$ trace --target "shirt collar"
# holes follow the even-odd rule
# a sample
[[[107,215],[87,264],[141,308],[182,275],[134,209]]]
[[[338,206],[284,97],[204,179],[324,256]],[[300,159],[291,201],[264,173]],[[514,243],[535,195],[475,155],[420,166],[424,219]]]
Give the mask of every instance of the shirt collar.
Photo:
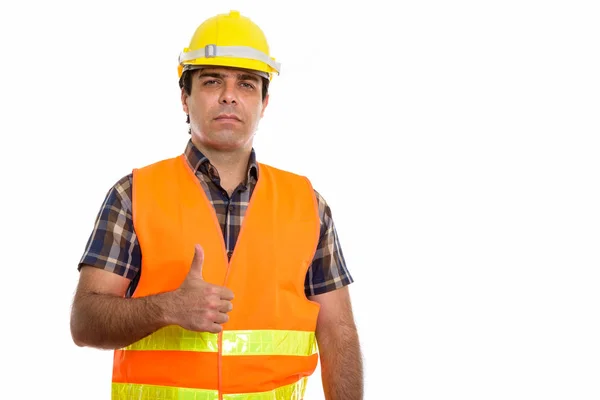
[[[190,139],[187,143],[184,153],[186,160],[194,172],[199,172],[208,176],[210,176],[209,170],[212,169],[216,170],[216,168],[211,164],[209,159],[196,147]],[[252,178],[258,180],[258,165],[254,148],[252,148],[248,163],[247,176],[247,182]]]

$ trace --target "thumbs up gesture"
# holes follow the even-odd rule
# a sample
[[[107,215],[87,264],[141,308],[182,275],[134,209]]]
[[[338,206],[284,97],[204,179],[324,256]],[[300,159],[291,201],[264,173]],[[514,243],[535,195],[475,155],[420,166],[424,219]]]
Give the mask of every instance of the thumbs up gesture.
[[[197,243],[189,272],[180,287],[173,292],[170,303],[170,313],[172,322],[188,330],[218,333],[223,329],[221,325],[229,320],[228,312],[232,310],[233,293],[230,289],[204,281],[202,272],[204,257],[203,248]]]

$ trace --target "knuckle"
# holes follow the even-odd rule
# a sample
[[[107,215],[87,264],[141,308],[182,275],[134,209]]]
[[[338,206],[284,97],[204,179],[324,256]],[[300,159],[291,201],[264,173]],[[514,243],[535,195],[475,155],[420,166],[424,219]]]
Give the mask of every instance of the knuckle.
[[[214,311],[208,310],[207,310],[204,315],[205,319],[210,322],[214,321],[215,317],[216,317],[216,313]]]

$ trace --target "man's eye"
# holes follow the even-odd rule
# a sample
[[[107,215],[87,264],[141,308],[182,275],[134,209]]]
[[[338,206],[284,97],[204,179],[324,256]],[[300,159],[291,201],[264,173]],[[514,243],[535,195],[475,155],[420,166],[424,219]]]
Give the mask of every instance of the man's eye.
[[[242,82],[241,85],[246,88],[253,88],[255,87],[251,84],[246,82]]]
[[[204,85],[216,84],[218,82],[215,80],[208,80],[204,82]]]

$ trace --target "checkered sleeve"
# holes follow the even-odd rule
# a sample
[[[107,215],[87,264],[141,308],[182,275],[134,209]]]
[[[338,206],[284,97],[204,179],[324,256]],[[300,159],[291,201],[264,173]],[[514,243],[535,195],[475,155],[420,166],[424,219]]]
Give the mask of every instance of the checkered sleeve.
[[[110,188],[101,206],[96,218],[95,223],[77,268],[81,270],[82,266],[87,265],[112,272],[132,280],[138,274],[141,264],[141,250],[133,226],[131,197],[132,175],[128,174],[118,181]]]
[[[347,267],[332,216],[331,209],[323,197],[314,189],[317,200],[319,214],[321,222],[321,229],[319,243],[312,263],[306,276],[305,283],[305,294],[308,296],[321,294],[338,289],[353,282],[353,279]]]

